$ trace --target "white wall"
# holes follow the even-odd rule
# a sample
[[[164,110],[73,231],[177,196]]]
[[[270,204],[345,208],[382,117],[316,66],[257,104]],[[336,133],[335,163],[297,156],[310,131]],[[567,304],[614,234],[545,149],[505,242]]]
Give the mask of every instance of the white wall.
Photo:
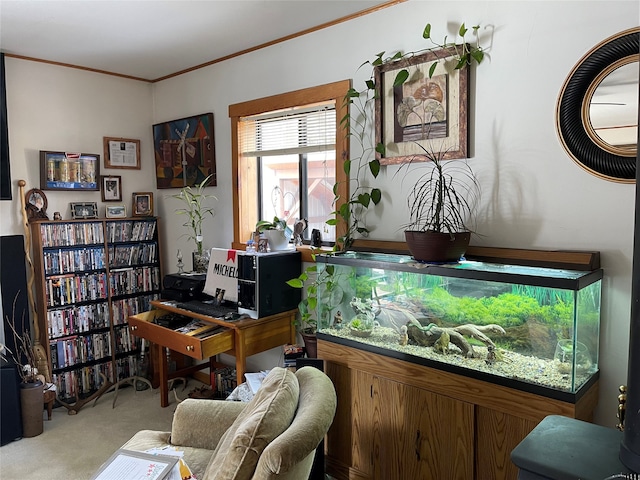
[[[150,125],[203,112],[213,112],[219,185],[211,190],[218,198],[216,218],[205,227],[205,246],[227,247],[232,239],[231,157],[229,104],[350,78],[358,88],[369,74],[365,69],[356,73],[358,66],[381,51],[419,50],[425,45],[421,35],[425,24],[430,21],[434,38],[456,34],[444,26],[465,21],[468,26],[479,23],[489,55],[473,77],[470,93],[471,163],[482,184],[484,206],[474,244],[514,248],[600,250],[604,271],[601,340],[601,393],[595,421],[608,426],[615,424],[617,386],[626,382],[635,186],[604,181],[583,171],[564,153],[555,131],[555,105],[560,88],[572,67],[591,47],[612,34],[640,24],[640,7],[637,1],[455,1],[443,2],[410,0],[406,3],[152,85],[7,58],[8,102],[13,179],[26,178],[30,186],[39,185],[37,150],[79,150],[101,154],[103,135],[142,139],[143,171],[127,170],[123,182],[126,199],[132,191],[156,191],[156,213],[164,219],[164,271],[174,271],[176,250],[192,251],[182,235],[181,218],[173,215],[174,204],[163,197],[174,190],[155,190]],[[385,204],[370,216],[370,225],[376,225],[372,238],[388,240],[403,239],[400,226],[406,219],[404,196],[398,181],[392,179],[395,166],[383,171],[380,182],[385,192]],[[17,206],[0,201],[0,233],[21,233]],[[60,209],[68,219],[68,202],[76,200],[66,193],[49,193],[50,213]],[[249,369],[267,368],[279,360],[279,350],[249,358]],[[99,194],[81,193],[79,201],[100,201]]]
[[[39,150],[91,153],[101,156],[100,174],[122,175],[123,201],[127,206],[127,212],[131,213],[131,198],[134,191],[155,191],[155,182],[152,152],[152,88],[148,83],[58,66],[6,57],[5,61],[7,89],[7,105],[13,202],[0,201],[0,234],[23,234],[17,181],[23,178],[26,182],[25,190],[40,188]],[[141,139],[141,170],[103,169],[103,136]],[[48,217],[53,219],[53,212],[60,211],[64,220],[71,218],[69,202],[98,202],[100,216],[104,216],[104,205],[99,192],[44,191],[48,201]]]

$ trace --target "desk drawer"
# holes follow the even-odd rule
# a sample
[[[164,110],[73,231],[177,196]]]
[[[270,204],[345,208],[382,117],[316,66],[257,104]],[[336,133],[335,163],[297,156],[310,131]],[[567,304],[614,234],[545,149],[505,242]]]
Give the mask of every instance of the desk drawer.
[[[217,333],[208,337],[199,339],[156,324],[152,323],[155,318],[166,314],[166,311],[158,310],[153,310],[128,317],[129,325],[132,333],[136,336],[146,339],[152,342],[196,359],[202,360],[233,349],[234,345],[234,333],[232,329],[225,328]]]

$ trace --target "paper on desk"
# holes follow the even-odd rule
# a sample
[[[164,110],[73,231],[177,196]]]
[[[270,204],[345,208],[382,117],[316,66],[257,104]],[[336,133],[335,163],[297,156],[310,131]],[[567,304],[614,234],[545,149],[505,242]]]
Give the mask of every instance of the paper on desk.
[[[245,378],[248,385],[254,396],[261,386],[262,382],[269,372],[271,370],[264,370],[257,373],[245,373]]]

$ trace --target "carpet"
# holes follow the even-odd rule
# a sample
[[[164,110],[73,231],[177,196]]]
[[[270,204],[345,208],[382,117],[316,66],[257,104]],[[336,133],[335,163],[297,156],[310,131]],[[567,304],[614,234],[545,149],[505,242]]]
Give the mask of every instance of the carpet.
[[[170,405],[165,408],[161,408],[159,389],[138,391],[128,386],[119,389],[115,408],[111,407],[116,393],[110,392],[102,396],[95,404],[91,402],[87,404],[75,415],[68,415],[66,408],[60,407],[53,410],[51,421],[46,420],[46,411],[43,411],[44,419],[44,432],[36,437],[20,439],[0,447],[0,478],[5,479],[54,480],[63,479],[88,480],[111,455],[137,432],[144,429],[170,431],[173,414],[178,403],[173,393],[169,395]],[[193,387],[203,385],[190,378],[188,386],[177,385],[176,392],[179,398],[187,398],[189,392]]]

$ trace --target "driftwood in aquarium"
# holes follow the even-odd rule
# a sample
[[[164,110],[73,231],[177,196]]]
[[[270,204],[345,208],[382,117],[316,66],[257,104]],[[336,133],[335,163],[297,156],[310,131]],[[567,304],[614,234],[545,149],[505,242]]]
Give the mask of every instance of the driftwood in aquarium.
[[[410,320],[407,324],[407,332],[410,340],[421,346],[434,347],[442,353],[446,353],[447,346],[442,344],[448,335],[448,341],[452,343],[459,348],[466,357],[473,357],[475,353],[471,344],[466,340],[465,336],[477,339],[488,346],[495,347],[494,343],[487,335],[487,333],[504,334],[504,329],[497,324],[482,325],[466,324],[451,328],[440,327],[433,323],[426,326],[421,325],[417,320]]]

